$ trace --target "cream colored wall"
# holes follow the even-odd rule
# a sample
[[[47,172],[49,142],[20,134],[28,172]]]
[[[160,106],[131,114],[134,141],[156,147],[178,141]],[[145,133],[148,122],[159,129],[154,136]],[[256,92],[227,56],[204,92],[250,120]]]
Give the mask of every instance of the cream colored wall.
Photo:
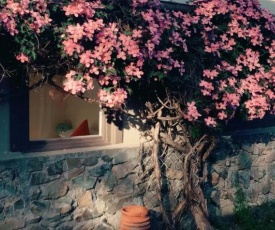
[[[58,123],[64,121],[65,108],[65,104],[60,100],[56,100],[52,104],[53,99],[49,95],[50,86],[43,86],[43,87],[30,91],[30,104],[29,108],[30,116],[30,131],[29,135],[31,140],[36,139],[44,139],[58,137],[57,133],[55,132],[55,128]]]
[[[63,122],[68,121],[72,123],[73,128],[76,128],[83,120],[87,119],[88,121],[91,134],[99,134],[99,107],[98,103],[89,103],[73,96],[56,91],[53,87],[46,85],[31,91],[30,94],[30,140],[40,139],[44,139],[55,138],[59,137],[55,130],[56,125]]]
[[[138,145],[139,143],[145,141],[143,140],[145,139],[141,138],[140,133],[138,130],[132,127],[129,129],[124,129],[123,132],[123,143],[133,145],[133,144],[137,144]]]

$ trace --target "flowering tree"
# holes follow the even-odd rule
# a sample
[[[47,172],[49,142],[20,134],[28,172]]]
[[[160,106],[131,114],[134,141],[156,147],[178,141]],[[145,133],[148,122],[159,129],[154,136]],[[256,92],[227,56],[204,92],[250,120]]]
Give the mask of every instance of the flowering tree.
[[[163,216],[169,227],[175,226],[177,218],[188,208],[193,214],[199,229],[211,229],[207,219],[207,210],[202,188],[203,179],[197,175],[203,170],[202,166],[214,146],[215,139],[213,130],[222,126],[234,117],[251,120],[257,118],[263,118],[266,113],[274,113],[275,91],[275,17],[261,8],[257,0],[191,0],[189,11],[167,10],[156,0],[95,0],[91,1],[79,0],[50,1],[42,0],[0,0],[0,38],[1,54],[0,61],[4,76],[16,75],[16,70],[26,69],[28,74],[38,72],[43,73],[41,81],[35,84],[48,83],[57,87],[52,77],[61,73],[65,74],[64,90],[74,95],[82,98],[85,91],[93,90],[95,81],[99,83],[98,100],[110,111],[135,111],[132,115],[141,120],[154,142],[155,172]],[[160,150],[165,151],[167,146],[181,153],[184,159],[183,171],[184,175],[183,184],[184,190],[178,207],[170,217],[166,212],[162,204],[161,187],[161,173],[158,159]]]

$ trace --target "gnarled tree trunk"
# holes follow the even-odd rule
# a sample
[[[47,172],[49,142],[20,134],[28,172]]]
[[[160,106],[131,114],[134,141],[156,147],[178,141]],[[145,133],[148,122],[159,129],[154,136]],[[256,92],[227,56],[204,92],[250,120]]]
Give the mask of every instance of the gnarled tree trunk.
[[[203,230],[208,230],[212,229],[208,219],[207,203],[203,191],[202,186],[207,177],[206,160],[215,145],[215,137],[204,135],[199,139],[192,141],[188,132],[184,124],[180,122],[181,118],[178,116],[163,116],[166,105],[161,106],[158,110],[152,110],[152,106],[147,104],[149,107],[151,112],[151,116],[156,118],[156,121],[152,130],[153,144],[154,171],[155,175],[157,194],[160,204],[160,209],[163,219],[166,224],[166,229],[175,229],[180,224],[178,223],[183,214],[188,212],[192,214],[198,229]],[[182,164],[181,171],[183,175],[181,196],[177,206],[174,210],[166,210],[164,203],[163,185],[163,181],[166,180],[160,160],[161,156],[168,148],[172,148],[180,154],[182,158]]]

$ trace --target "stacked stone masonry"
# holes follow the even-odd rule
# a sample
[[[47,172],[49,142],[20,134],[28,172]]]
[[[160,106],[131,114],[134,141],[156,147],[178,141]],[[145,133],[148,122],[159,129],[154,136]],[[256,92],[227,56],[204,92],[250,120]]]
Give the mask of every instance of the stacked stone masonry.
[[[236,194],[237,190],[241,190],[244,195],[244,201],[251,206],[256,205],[275,200],[275,141],[261,142],[242,142],[237,144],[232,144],[232,140],[228,139],[220,144],[212,154],[209,163],[209,182],[205,192],[209,202],[208,207],[213,217],[224,216],[231,216],[234,212],[234,204],[236,204]]]
[[[140,204],[147,205],[144,202],[144,190],[139,177],[139,173],[140,157],[138,148],[103,150],[90,152],[69,154],[52,156],[41,156],[4,161],[0,161],[0,230],[7,230],[16,229],[39,230],[49,229],[60,230],[78,230],[93,229],[100,230],[119,229],[120,213],[121,207],[130,204]]]
[[[29,157],[27,155],[19,159],[5,160],[0,161],[0,230],[20,229],[29,230],[45,230],[49,229],[60,230],[115,230],[119,229],[121,210],[123,206],[134,204],[147,206],[154,217],[153,229],[161,229],[160,215],[158,211],[159,207],[153,176],[150,172],[150,163],[144,165],[144,161],[151,162],[150,158],[144,159],[139,148],[125,148],[121,149],[98,150],[60,155],[53,155]],[[275,194],[275,140],[264,143],[243,143],[236,145],[232,144],[231,140],[220,142],[211,155],[208,164],[209,177],[204,186],[204,190],[208,203],[208,208],[212,217],[227,216],[233,213],[235,196],[237,189],[242,189],[249,204],[253,205],[260,204],[266,201],[274,200]],[[181,183],[182,173],[171,169],[166,172],[172,186]],[[173,209],[177,203],[175,192],[173,197],[169,197],[169,207]],[[184,220],[185,225],[184,229],[194,229],[187,216]],[[148,172],[144,178],[144,172]]]

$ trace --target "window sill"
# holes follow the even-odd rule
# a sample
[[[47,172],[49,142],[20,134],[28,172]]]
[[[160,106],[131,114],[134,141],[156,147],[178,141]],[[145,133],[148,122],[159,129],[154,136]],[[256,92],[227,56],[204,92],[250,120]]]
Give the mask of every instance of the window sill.
[[[84,136],[82,137],[75,137],[61,138],[42,140],[33,140],[29,142],[29,146],[28,150],[25,151],[28,152],[41,152],[57,150],[70,149],[80,148],[84,146],[86,147],[103,146],[112,144],[110,142],[105,140],[102,136]]]
[[[37,152],[30,152],[26,153],[18,152],[10,152],[0,153],[0,161],[13,160],[25,158],[42,157],[46,157],[70,154],[83,153],[89,153],[94,151],[105,150],[111,150],[129,148],[138,148],[140,147],[140,143],[130,143],[132,144],[125,143],[122,143],[118,144],[113,144],[101,146],[88,147],[65,149],[49,151]]]

